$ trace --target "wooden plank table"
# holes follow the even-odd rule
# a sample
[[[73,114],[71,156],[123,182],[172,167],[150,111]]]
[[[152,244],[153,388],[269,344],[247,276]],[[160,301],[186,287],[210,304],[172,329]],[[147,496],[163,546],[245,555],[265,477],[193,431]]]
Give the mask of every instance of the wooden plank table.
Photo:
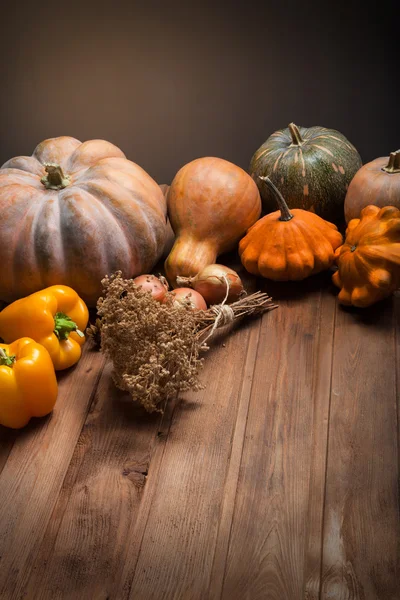
[[[394,297],[364,311],[339,307],[328,272],[298,284],[275,284],[255,280],[252,285],[271,294],[280,307],[257,320],[248,321],[208,351],[202,377],[207,389],[197,393],[187,393],[168,405],[165,415],[148,414],[112,385],[110,364],[88,343],[80,363],[69,372],[58,374],[60,390],[56,408],[49,418],[33,420],[23,431],[0,430],[0,600],[28,599],[119,600],[267,600],[399,600],[399,465],[400,297]]]

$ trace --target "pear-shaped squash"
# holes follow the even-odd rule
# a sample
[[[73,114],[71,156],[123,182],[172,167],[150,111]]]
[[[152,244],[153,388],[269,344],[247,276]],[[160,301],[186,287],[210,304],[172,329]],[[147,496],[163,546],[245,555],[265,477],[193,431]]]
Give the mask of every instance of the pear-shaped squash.
[[[335,225],[308,211],[297,209],[290,210],[280,192],[268,177],[260,177],[274,196],[280,209],[265,216],[253,225],[239,244],[239,252],[243,266],[250,273],[277,281],[302,280],[309,276],[327,269],[334,263],[334,251],[342,242],[342,236]]]
[[[338,271],[334,273],[332,280],[340,289],[338,299],[341,304],[359,307],[367,307],[388,296],[400,286],[400,210],[395,207],[389,206],[381,208],[371,205],[364,208],[359,219],[354,219],[349,222],[346,232],[344,244],[337,249],[335,255]]]
[[[257,186],[249,174],[235,164],[220,158],[204,157],[192,161],[183,166],[175,176],[168,191],[167,201],[169,218],[176,237],[173,247],[165,262],[165,270],[168,281],[173,287],[177,287],[177,276],[189,277],[197,275],[207,265],[214,264],[218,255],[233,250],[246,231],[261,215],[261,200]]]

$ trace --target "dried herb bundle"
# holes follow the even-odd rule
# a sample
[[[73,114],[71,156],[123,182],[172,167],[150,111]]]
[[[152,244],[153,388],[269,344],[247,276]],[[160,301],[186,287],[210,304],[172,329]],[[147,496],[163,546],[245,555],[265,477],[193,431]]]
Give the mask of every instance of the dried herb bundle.
[[[114,384],[120,389],[129,392],[134,400],[140,402],[148,412],[162,411],[166,401],[180,392],[190,389],[197,391],[204,387],[199,380],[199,371],[203,364],[204,359],[199,357],[201,352],[208,349],[206,343],[212,336],[216,328],[232,322],[247,315],[256,315],[276,307],[268,295],[260,292],[248,296],[230,305],[218,305],[206,311],[194,311],[188,306],[175,306],[172,295],[167,294],[167,301],[162,304],[153,299],[150,293],[141,289],[131,280],[122,278],[121,271],[103,279],[103,295],[99,300],[97,306],[99,319],[95,327],[91,325],[91,335],[95,337],[100,329],[101,349],[112,360]]]

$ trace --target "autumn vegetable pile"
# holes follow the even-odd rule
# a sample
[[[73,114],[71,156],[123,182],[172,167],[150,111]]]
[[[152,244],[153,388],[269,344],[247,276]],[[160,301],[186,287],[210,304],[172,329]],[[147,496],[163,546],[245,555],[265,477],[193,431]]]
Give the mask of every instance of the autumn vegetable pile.
[[[57,371],[71,371],[80,358],[85,338],[91,336],[113,364],[113,377],[116,387],[127,392],[149,412],[163,410],[168,399],[187,389],[199,389],[204,385],[199,376],[204,351],[218,330],[277,308],[267,293],[249,294],[237,272],[223,264],[225,253],[236,251],[245,270],[251,275],[273,281],[299,281],[330,268],[340,304],[364,308],[383,300],[400,287],[400,150],[363,165],[358,151],[341,132],[323,127],[304,128],[293,124],[271,134],[252,156],[248,171],[220,157],[202,157],[182,165],[169,185],[159,185],[140,166],[129,160],[119,148],[103,139],[83,142],[71,137],[50,138],[39,144],[31,155],[9,159],[0,169],[0,190],[2,257],[0,265],[0,303],[5,303],[0,320],[0,426],[23,428],[32,417],[42,417],[52,412],[57,400]],[[345,221],[348,226],[342,237],[341,228]],[[95,315],[89,324],[89,308]]]

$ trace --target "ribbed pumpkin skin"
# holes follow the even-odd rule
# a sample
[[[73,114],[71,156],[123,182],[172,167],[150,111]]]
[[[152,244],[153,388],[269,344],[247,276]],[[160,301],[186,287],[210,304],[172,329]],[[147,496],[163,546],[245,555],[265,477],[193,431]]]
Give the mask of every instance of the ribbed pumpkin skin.
[[[112,144],[102,140],[92,140],[82,143],[74,138],[64,136],[46,140],[37,146],[31,157],[16,157],[5,163],[0,170],[0,238],[2,242],[2,259],[0,263],[0,299],[9,302],[55,284],[63,284],[72,287],[89,306],[94,306],[101,293],[101,278],[119,269],[125,277],[133,277],[151,270],[161,255],[166,238],[166,202],[160,187],[142,168],[127,159],[121,150]],[[57,163],[70,178],[70,183],[64,189],[56,190],[46,189],[40,179],[46,175],[44,163]]]
[[[267,176],[279,189],[284,197],[288,199],[288,208],[299,208],[313,212],[331,222],[338,224],[343,218],[343,208],[346,192],[350,182],[362,164],[360,156],[354,146],[340,133],[335,130],[316,126],[308,128],[302,127],[297,128],[303,141],[299,144],[295,144],[289,128],[283,129],[273,133],[261,147],[256,151],[251,160],[249,171],[258,185],[263,202],[263,210],[268,213],[276,209],[272,193],[258,180],[258,176]]]
[[[359,307],[367,307],[391,295],[393,291],[400,287],[400,210],[392,206],[388,206],[381,208],[371,205],[364,208],[361,212],[360,218],[351,220],[347,227],[344,244],[335,251],[335,258],[338,268],[332,278],[334,284],[340,288],[338,299],[341,304]]]
[[[168,212],[172,227],[176,235],[175,243],[165,263],[166,275],[172,286],[176,286],[177,275],[188,277],[197,275],[205,266],[215,263],[218,255],[233,250],[248,228],[256,222],[261,213],[261,198],[256,184],[244,170],[230,162],[223,159],[211,157],[203,157],[184,165],[175,176],[168,192]]]
[[[388,165],[389,157],[380,157],[364,165],[356,174],[350,184],[346,195],[344,207],[345,217],[346,223],[353,219],[360,217],[361,210],[367,206],[374,205],[379,207],[394,206],[400,209],[400,171],[393,173],[385,172],[383,169]]]
[[[280,221],[281,211],[276,211],[265,216],[249,229],[246,236],[239,242],[239,254],[243,265],[249,273],[276,281],[299,281],[329,268],[334,263],[334,251],[342,242],[342,237],[335,225],[322,219],[316,215],[300,209],[292,209],[293,218],[289,221]]]

